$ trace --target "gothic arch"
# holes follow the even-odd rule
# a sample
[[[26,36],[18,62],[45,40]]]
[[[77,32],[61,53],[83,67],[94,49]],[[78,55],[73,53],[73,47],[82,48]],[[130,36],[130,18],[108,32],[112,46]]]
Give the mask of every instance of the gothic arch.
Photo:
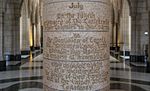
[[[130,14],[131,16],[132,9],[132,5],[130,0],[127,0],[129,6]]]

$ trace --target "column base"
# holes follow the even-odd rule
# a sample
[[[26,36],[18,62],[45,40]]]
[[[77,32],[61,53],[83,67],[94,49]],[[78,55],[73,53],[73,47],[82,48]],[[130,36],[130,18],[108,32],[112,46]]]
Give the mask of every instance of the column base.
[[[115,50],[115,47],[110,47],[110,50]]]
[[[35,50],[40,50],[41,47],[34,47]]]
[[[40,50],[41,47],[39,47],[41,46],[37,47],[32,46],[30,47],[31,51]]]
[[[0,71],[6,71],[6,61],[0,61]]]
[[[67,91],[65,90],[59,90],[51,88],[45,85],[43,87],[43,91]],[[110,91],[110,86],[106,86],[108,87],[104,87],[103,89],[95,90],[96,91]],[[66,90],[68,91],[72,91],[72,90]],[[73,91],[76,91],[74,89]],[[87,90],[90,91],[91,91],[91,90]],[[94,90],[92,90],[92,91],[93,91]]]
[[[150,72],[150,62],[147,62],[147,68],[146,69],[149,74]]]
[[[5,60],[10,61],[21,61],[21,54],[16,54],[18,55],[7,55],[5,56]]]
[[[120,49],[119,45],[118,47],[110,47],[110,50],[115,50],[117,53]]]
[[[21,50],[21,55],[30,55],[30,50],[23,50],[22,52]]]
[[[34,46],[30,46],[31,51],[34,51],[35,50]]]
[[[145,56],[143,55],[130,55],[130,61],[133,62],[145,62]]]
[[[130,56],[130,51],[120,51],[120,55],[129,56]],[[125,53],[125,54],[124,55],[124,53]]]

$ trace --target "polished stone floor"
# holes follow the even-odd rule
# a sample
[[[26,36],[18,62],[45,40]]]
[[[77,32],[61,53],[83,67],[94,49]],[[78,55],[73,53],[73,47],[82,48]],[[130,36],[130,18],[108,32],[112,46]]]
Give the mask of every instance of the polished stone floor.
[[[12,61],[10,64],[11,64],[10,66],[8,61],[8,64],[7,71],[1,71],[0,74],[0,91],[42,91],[42,55],[40,55],[34,58],[31,55],[29,59],[25,59],[18,63],[13,63],[15,64],[14,66]],[[110,57],[111,67],[110,66],[111,72],[111,85],[110,87],[111,91],[150,91],[150,73],[148,73],[143,70],[136,69],[136,68],[129,65],[128,64],[124,59],[124,61],[120,61],[112,57]]]

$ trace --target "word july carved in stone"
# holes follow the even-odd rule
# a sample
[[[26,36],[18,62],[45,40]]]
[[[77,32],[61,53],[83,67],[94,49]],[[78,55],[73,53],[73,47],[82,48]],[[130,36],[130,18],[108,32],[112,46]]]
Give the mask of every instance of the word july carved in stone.
[[[78,9],[83,10],[83,8],[84,8],[82,4],[78,3],[71,3],[71,5],[69,5],[69,8],[72,9]]]

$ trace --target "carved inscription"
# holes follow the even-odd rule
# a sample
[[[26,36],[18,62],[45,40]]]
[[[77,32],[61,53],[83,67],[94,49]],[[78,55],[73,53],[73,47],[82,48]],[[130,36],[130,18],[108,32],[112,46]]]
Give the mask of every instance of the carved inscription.
[[[91,36],[87,36],[87,33],[69,33],[67,34],[66,32],[67,37],[64,37],[64,35],[57,36],[53,37],[52,34],[55,35],[60,35],[57,33],[50,33],[48,37],[47,35],[46,42],[46,47],[44,51],[44,58],[58,60],[63,60],[68,61],[66,60],[73,61],[102,61],[108,59],[109,59],[108,46],[106,39],[107,41],[107,36],[102,36],[102,35],[98,37]]]
[[[78,9],[83,10],[84,9],[83,5],[78,2],[79,3],[71,3],[71,5],[69,5],[69,8],[72,9]]]
[[[55,89],[53,89],[45,85],[43,87],[44,91],[59,91]],[[102,89],[96,90],[97,91],[110,91],[109,87],[110,88],[108,85],[107,87],[106,87]],[[84,91],[90,91],[88,90],[81,90]],[[66,91],[67,91],[67,90],[66,89]],[[92,91],[93,91],[93,90],[92,89]]]
[[[45,6],[45,15],[43,25],[44,23],[44,42],[43,47],[44,45],[43,53],[44,59],[43,66],[43,75],[44,91],[99,91],[97,90],[104,91],[109,91],[109,37],[110,23],[110,19],[109,6],[103,3],[101,3],[103,0],[96,0],[101,2],[96,2],[86,0],[79,2],[74,2],[77,0],[69,1],[65,1],[61,0],[55,3],[54,0],[46,0],[46,2],[51,2]],[[104,0],[104,2],[110,3],[108,1]]]
[[[91,30],[102,31],[106,32],[104,31],[109,31],[109,19],[105,18],[106,19],[102,19],[102,18],[97,16],[94,12],[91,12],[87,13],[83,11],[76,13],[63,12],[65,13],[59,13],[56,15],[56,19],[50,20],[52,19],[49,19],[45,21],[44,22],[44,27],[45,27],[44,31],[59,31],[68,29],[72,29],[72,31],[75,29],[87,30],[85,29]]]
[[[61,88],[65,90],[66,91],[78,91],[76,90],[85,91],[94,91],[96,85],[97,86],[101,88],[106,87],[109,83],[109,76],[106,75],[109,75],[109,64],[106,62],[67,62],[69,63],[63,62],[52,62],[48,61],[44,63],[46,64],[45,67],[44,72],[45,80],[52,84],[61,84]],[[102,85],[100,87],[100,84],[104,84]]]

